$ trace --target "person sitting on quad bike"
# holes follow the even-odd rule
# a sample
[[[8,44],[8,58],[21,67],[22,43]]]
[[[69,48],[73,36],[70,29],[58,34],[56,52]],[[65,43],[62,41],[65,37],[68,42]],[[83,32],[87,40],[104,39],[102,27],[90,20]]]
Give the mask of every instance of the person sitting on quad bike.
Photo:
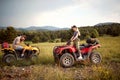
[[[22,57],[24,57],[24,53],[25,51],[24,47],[20,45],[23,41],[24,43],[24,41],[26,37],[26,35],[23,35],[16,37],[13,42],[13,48],[16,50],[23,50],[21,56]]]
[[[78,37],[81,35],[79,30],[75,25],[71,27],[71,28],[74,32],[73,36],[71,37],[70,42],[73,42],[73,44],[76,48],[79,54],[78,60],[82,60],[82,58],[83,60],[82,55],[79,49],[79,45],[80,39]]]

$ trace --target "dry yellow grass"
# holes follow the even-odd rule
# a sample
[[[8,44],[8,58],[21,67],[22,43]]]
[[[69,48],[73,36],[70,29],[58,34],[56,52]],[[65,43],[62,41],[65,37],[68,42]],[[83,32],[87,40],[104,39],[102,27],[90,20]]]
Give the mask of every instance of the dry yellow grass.
[[[54,65],[54,63],[52,51],[53,47],[59,45],[63,45],[66,43],[45,43],[31,44],[34,46],[38,46],[40,49],[40,53],[38,62],[34,65],[31,65],[26,61],[23,61],[19,63],[19,65],[23,65],[19,68],[23,67],[22,68],[24,67],[25,70],[30,70],[30,71],[29,75],[27,72],[26,74],[28,74],[23,80],[25,79],[26,80],[119,80],[120,78],[120,45],[120,37],[100,37],[99,39],[102,46],[98,51],[101,53],[103,59],[101,64],[99,65],[92,65],[78,64],[74,66],[71,68],[63,68],[59,66]],[[2,78],[4,77],[3,74],[0,74],[0,78]],[[12,69],[10,68],[12,67],[7,67],[9,73],[9,68]],[[86,42],[84,41],[80,42],[82,43]],[[26,67],[26,65],[30,65],[29,66]],[[1,61],[0,64],[2,64]],[[15,67],[18,68],[20,67]]]

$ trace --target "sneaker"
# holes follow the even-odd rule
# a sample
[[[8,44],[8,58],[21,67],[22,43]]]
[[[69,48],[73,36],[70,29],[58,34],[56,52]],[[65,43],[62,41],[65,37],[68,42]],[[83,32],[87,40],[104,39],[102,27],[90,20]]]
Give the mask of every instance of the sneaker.
[[[83,58],[84,57],[80,56],[79,55],[78,60],[83,60]]]
[[[21,54],[21,57],[24,57],[24,54]]]

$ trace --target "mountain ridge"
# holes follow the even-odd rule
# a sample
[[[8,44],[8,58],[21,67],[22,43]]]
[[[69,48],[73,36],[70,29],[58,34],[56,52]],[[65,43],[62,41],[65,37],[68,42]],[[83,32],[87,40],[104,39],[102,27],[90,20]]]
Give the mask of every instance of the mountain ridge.
[[[102,22],[104,23],[99,23],[93,26],[98,26],[109,25],[116,24],[120,24],[120,23],[114,22]]]
[[[20,28],[17,28],[13,27],[17,30],[22,30],[26,31],[30,30],[33,31],[31,30],[42,31],[51,31],[64,30],[69,30],[71,28],[61,28],[53,26],[31,26],[27,27],[23,28],[24,27]],[[99,23],[95,25],[94,26],[94,27],[98,27],[102,26],[107,25],[117,24],[120,25],[120,23],[114,22],[102,22],[104,23]],[[5,29],[7,27],[4,26],[0,26],[0,29]],[[86,27],[88,26],[83,26]]]
[[[63,30],[68,30],[70,28],[60,28],[52,26],[29,26],[31,27],[23,28],[24,27],[20,28],[16,28],[14,29],[21,30],[28,30],[26,31],[31,30],[44,31],[50,31]],[[7,27],[4,27],[0,26],[0,29],[5,29]]]

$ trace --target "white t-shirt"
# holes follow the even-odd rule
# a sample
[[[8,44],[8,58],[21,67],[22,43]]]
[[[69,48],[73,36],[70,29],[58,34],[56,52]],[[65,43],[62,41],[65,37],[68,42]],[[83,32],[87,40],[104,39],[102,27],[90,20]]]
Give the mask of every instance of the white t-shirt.
[[[20,40],[21,36],[19,36],[15,38],[13,42],[13,44],[12,44],[14,49],[18,47],[16,46],[20,46],[17,44],[20,44]]]

